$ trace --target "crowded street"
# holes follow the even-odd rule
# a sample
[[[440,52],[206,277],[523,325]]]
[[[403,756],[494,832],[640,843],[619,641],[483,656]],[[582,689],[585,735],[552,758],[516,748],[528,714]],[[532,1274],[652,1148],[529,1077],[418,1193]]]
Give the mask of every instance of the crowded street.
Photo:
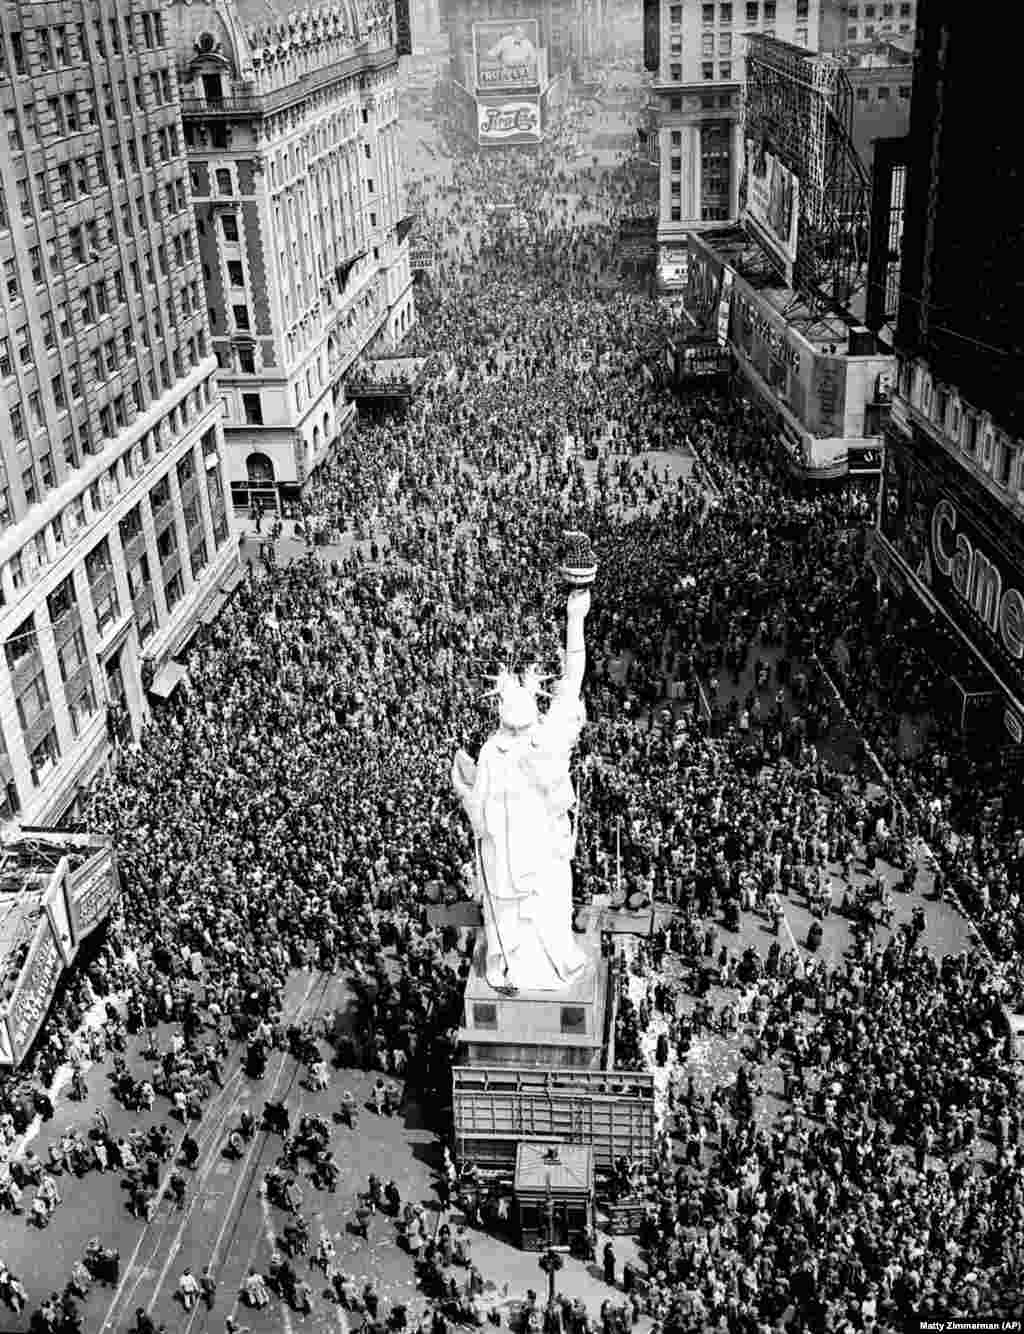
[[[628,144],[629,113],[576,109],[574,128],[533,152],[464,153],[439,117],[417,121],[408,151],[412,201],[439,254],[401,352],[428,359],[428,373],[403,414],[359,420],[311,485],[298,517],[240,516],[243,581],[188,654],[188,678],[89,793],[90,826],[114,836],[125,893],[116,918],[64,987],[27,1066],[0,1084],[0,1290],[4,1330],[133,1334],[407,1328],[441,1334],[456,1324],[676,1334],[898,1332],[931,1315],[1020,1319],[1024,1300],[1024,1100],[1004,1017],[1024,1005],[1024,804],[932,707],[928,667],[865,561],[875,500],[850,482],[811,492],[790,478],[761,409],[737,391],[675,393],[658,366],[675,317],[620,265],[617,228],[652,188]],[[659,1136],[655,1163],[623,1168],[646,1219],[635,1238],[596,1231],[590,1255],[566,1257],[550,1312],[536,1256],[514,1250],[484,1182],[467,1195],[451,1155],[451,1066],[476,933],[455,910],[470,897],[473,847],[448,776],[457,749],[476,755],[496,723],[492,681],[506,664],[559,673],[559,550],[565,529],[588,534],[599,566],[587,628],[586,722],[575,758],[575,906],[605,924],[622,959],[616,1047],[621,1066],[655,1071]]]

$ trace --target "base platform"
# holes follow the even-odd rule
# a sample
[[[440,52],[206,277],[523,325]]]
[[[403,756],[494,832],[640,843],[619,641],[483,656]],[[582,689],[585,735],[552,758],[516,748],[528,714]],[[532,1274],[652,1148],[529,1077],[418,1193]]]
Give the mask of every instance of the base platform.
[[[589,958],[582,973],[561,991],[519,991],[511,995],[491,987],[484,973],[484,950],[478,951],[464,996],[463,1025],[456,1036],[463,1060],[472,1065],[513,1064],[527,1066],[600,1068],[607,1039],[606,1016],[609,1012],[610,969],[591,940],[580,941]]]

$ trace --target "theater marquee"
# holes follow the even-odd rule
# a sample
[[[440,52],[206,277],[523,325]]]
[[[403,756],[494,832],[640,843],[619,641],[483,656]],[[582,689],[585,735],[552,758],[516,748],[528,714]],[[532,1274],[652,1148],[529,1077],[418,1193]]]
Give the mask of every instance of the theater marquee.
[[[1024,698],[1024,545],[1012,531],[1012,524],[993,511],[991,499],[977,494],[969,478],[952,475],[941,460],[919,456],[916,449],[891,442],[886,451],[881,526],[882,535],[971,644],[984,656],[1018,699]]]

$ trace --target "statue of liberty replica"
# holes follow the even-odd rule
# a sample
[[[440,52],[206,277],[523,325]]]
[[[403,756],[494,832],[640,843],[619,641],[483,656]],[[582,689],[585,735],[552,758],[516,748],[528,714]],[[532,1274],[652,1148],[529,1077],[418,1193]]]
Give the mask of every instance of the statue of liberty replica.
[[[581,692],[586,662],[584,627],[591,603],[590,588],[597,570],[588,539],[581,532],[566,533],[566,553],[560,571],[568,587],[563,670],[544,713],[540,711],[541,676],[532,668],[519,676],[505,669],[498,675],[499,728],[482,746],[477,764],[461,749],[453,761],[452,780],[475,833],[477,892],[482,903],[486,940],[486,979],[500,991],[562,991],[581,975],[588,961],[572,933],[572,858],[575,840],[571,815],[577,802],[570,775],[570,759],[586,717]]]

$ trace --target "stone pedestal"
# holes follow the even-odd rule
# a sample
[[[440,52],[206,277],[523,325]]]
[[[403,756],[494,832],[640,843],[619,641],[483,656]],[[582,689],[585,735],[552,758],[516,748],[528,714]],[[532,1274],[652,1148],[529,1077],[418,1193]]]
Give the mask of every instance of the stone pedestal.
[[[581,975],[562,991],[520,991],[511,996],[492,988],[484,973],[484,950],[478,952],[465,992],[462,1026],[457,1035],[461,1062],[476,1066],[512,1065],[530,1067],[600,1069],[607,1039],[606,1016],[609,1011],[609,968],[593,938],[580,941],[589,959]]]

